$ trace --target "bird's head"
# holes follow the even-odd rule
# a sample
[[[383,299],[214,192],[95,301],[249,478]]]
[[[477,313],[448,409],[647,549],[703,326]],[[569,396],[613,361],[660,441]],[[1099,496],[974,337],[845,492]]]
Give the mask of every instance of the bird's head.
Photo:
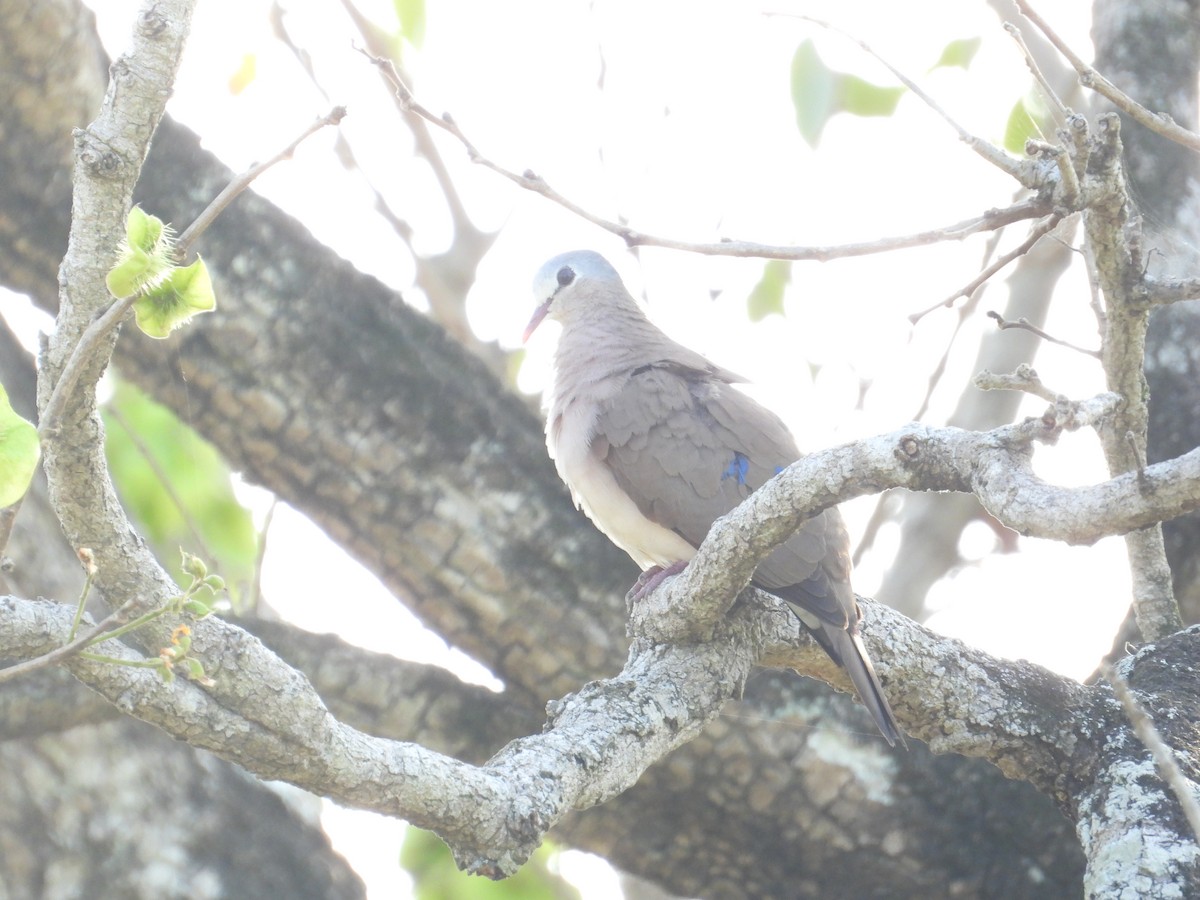
[[[538,305],[524,333],[523,340],[527,341],[542,321],[547,318],[563,321],[585,311],[585,305],[593,303],[599,294],[626,294],[618,273],[603,256],[591,250],[577,250],[561,254],[550,259],[540,268],[533,281],[533,294]]]

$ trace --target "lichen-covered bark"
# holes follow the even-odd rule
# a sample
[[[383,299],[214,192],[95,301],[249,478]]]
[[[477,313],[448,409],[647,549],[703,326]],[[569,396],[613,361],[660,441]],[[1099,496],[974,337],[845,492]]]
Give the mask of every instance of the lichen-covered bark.
[[[81,897],[277,897],[349,900],[365,896],[362,884],[343,859],[331,850],[311,808],[307,821],[284,802],[279,795],[235,768],[128,718],[60,733],[0,743],[0,859],[0,894],[10,900],[66,900]]]
[[[1186,0],[1098,0],[1094,7],[1093,37],[1098,70],[1147,108],[1169,114],[1178,123],[1195,131],[1199,123],[1197,86],[1200,69],[1200,21],[1197,4]],[[1194,152],[1131,124],[1122,130],[1126,169],[1146,232],[1144,243],[1150,272],[1172,275],[1195,272],[1200,241],[1200,160]],[[1146,338],[1145,371],[1150,393],[1148,460],[1168,459],[1200,444],[1200,421],[1194,413],[1200,406],[1200,304],[1194,301],[1154,310]],[[1200,516],[1191,515],[1164,525],[1164,537],[1177,596],[1186,622],[1200,621]],[[1114,641],[1115,649],[1139,638],[1130,621]]]
[[[254,197],[243,197],[202,248],[216,273],[223,306],[166,353],[130,334],[120,342],[122,368],[188,417],[246,471],[307,511],[389,581],[430,623],[489,663],[510,687],[493,719],[536,717],[542,701],[616,668],[623,655],[621,594],[628,577],[613,569],[618,556],[576,518],[543,459],[537,422],[477,365],[395,297],[331,256],[288,219]],[[960,759],[935,760],[921,751],[893,757],[850,741],[843,730],[814,730],[812,714],[829,696],[802,692],[797,682],[773,674],[768,692],[752,691],[737,711],[647,773],[638,787],[603,807],[565,820],[563,831],[682,892],[721,896],[851,893],[856,896],[1065,896],[1077,885],[1078,855],[1044,802],[1039,813],[1028,789]],[[1065,703],[1059,680],[1029,694],[1029,710],[982,704],[974,688],[991,675],[986,668],[939,671],[931,660],[924,675],[898,690],[905,711],[939,746],[993,754],[1014,774],[1030,777],[1068,809],[1097,768],[1089,755],[1077,767],[1063,750],[1071,731],[1046,719],[1068,706],[1102,738],[1123,729],[1119,712]],[[181,222],[226,177],[184,131],[166,127],[139,190],[152,211]],[[24,239],[0,240],[0,268],[43,300],[54,275],[27,246]],[[472,743],[454,733],[456,717],[430,713],[411,724],[415,735],[486,755],[501,732],[486,728]],[[215,720],[242,728],[249,713],[269,715],[269,697],[195,694]],[[251,727],[229,735],[300,781],[320,778]],[[52,192],[21,209],[22,221],[52,244],[64,208]],[[968,715],[973,726],[938,734],[920,695],[925,684],[940,684],[960,723]],[[156,685],[139,683],[138,691],[114,690],[114,697],[185,733],[191,720],[165,717]],[[241,651],[252,652],[255,665],[271,661],[232,629],[212,628],[213,653],[228,639],[230,672]],[[557,722],[614,692],[612,684],[592,686],[553,710]],[[329,725],[312,703],[293,721],[295,750],[309,752],[307,723]],[[415,689],[414,708],[433,711],[432,692],[453,687],[431,679]],[[302,681],[283,674],[288,697],[310,701]],[[211,732],[182,735],[220,751]],[[616,781],[587,788],[599,799],[621,785]],[[997,755],[982,738],[994,733],[1007,742]],[[539,743],[530,739],[506,754],[527,753]],[[180,198],[186,172],[194,196]],[[20,157],[3,156],[4,167],[21,165]],[[798,712],[796,719],[773,717],[784,709]]]

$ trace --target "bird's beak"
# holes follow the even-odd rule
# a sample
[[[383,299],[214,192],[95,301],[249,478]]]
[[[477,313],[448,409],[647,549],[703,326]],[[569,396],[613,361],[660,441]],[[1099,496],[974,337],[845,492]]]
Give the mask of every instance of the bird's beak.
[[[527,343],[533,333],[546,316],[550,307],[552,298],[547,300],[536,309],[523,334],[523,343]]]

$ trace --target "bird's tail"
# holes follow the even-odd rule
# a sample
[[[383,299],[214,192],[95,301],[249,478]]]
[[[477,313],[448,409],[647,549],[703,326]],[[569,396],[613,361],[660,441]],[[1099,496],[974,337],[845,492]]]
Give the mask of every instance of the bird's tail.
[[[819,641],[829,653],[847,672],[861,700],[873,717],[880,731],[891,746],[895,746],[897,742],[907,750],[907,744],[900,730],[869,656],[859,634],[833,624],[822,621],[820,625],[820,637],[825,639]]]

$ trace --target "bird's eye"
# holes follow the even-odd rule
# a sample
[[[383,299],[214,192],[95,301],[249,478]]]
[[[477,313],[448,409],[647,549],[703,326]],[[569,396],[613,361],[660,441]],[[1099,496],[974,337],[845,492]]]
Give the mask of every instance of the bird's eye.
[[[557,272],[557,281],[560,286],[566,286],[571,284],[575,278],[575,272],[568,266],[564,266]]]

